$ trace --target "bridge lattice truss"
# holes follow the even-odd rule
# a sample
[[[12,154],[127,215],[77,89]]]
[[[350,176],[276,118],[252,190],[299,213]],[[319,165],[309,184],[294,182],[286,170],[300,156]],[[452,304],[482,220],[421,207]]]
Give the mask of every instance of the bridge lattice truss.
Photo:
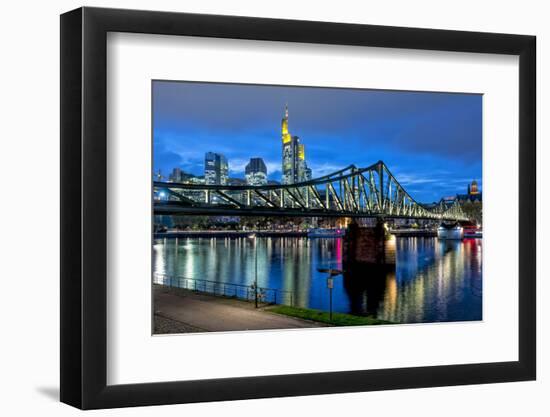
[[[447,201],[443,200],[433,207],[428,208],[416,202],[401,185],[383,162],[379,161],[366,168],[358,168],[353,165],[325,176],[301,183],[253,186],[249,185],[214,185],[161,182],[154,182],[155,196],[154,209],[156,214],[182,214],[189,213],[240,215],[317,216],[407,218],[443,220],[453,221],[466,219],[458,200]],[[165,194],[164,198],[157,197]]]

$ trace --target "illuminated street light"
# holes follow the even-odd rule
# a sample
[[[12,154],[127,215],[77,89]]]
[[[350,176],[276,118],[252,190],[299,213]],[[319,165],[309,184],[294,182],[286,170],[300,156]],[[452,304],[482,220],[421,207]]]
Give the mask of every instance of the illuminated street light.
[[[255,277],[254,284],[255,304],[255,308],[258,308],[258,279],[257,281],[258,275],[258,264],[257,251],[257,247],[256,234],[253,233],[248,236],[249,240],[250,239],[254,242],[255,262]]]

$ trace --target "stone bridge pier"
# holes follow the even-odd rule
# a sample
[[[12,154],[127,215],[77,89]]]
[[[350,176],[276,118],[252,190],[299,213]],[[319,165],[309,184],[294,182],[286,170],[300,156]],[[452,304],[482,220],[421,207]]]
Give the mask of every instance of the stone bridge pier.
[[[373,269],[375,268],[387,270],[391,270],[395,269],[396,263],[396,252],[395,237],[390,234],[386,228],[383,220],[378,220],[375,225],[367,226],[362,226],[354,222],[349,224],[344,240],[342,257],[343,256],[344,270],[369,268]]]

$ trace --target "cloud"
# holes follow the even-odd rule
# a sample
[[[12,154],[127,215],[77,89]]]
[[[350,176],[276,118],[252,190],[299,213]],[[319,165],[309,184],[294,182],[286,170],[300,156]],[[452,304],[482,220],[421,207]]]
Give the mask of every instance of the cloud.
[[[448,191],[462,192],[472,179],[481,180],[482,116],[480,95],[342,89],[283,87],[204,83],[172,82],[155,82],[153,92],[154,132],[154,166],[167,172],[177,166],[197,175],[204,173],[204,153],[210,151],[222,153],[227,157],[231,176],[244,177],[245,167],[251,157],[261,157],[266,162],[269,179],[281,180],[281,120],[285,102],[289,103],[291,134],[299,136],[306,149],[306,158],[315,178],[331,173],[351,164],[362,168],[382,159],[403,185],[418,190],[417,200],[433,201]]]
[[[309,168],[311,168],[314,177],[321,177],[332,173],[340,170],[347,165],[342,166],[342,165],[325,162],[326,163],[309,163]]]
[[[405,175],[401,175],[398,179],[399,183],[404,186],[407,185],[427,184],[431,184],[439,182],[439,180],[434,178],[419,177],[412,175],[407,176]]]

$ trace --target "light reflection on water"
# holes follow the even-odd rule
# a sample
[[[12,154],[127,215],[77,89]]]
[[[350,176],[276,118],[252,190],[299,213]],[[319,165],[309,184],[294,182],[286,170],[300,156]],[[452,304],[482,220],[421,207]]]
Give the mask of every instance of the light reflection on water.
[[[396,243],[397,264],[395,271],[389,272],[372,271],[349,273],[334,279],[333,305],[334,311],[363,315],[368,314],[382,319],[403,323],[476,320],[482,320],[482,239],[466,239],[462,241],[441,241],[434,238],[397,238]],[[258,283],[260,287],[274,288],[292,292],[294,305],[324,310],[329,309],[329,297],[326,285],[326,274],[318,273],[317,268],[333,268],[342,269],[342,238],[323,238],[313,239],[303,238],[256,238],[258,265]],[[246,238],[181,238],[154,240],[154,273],[183,276],[187,278],[217,281],[236,284],[252,285],[255,275],[255,254],[254,241]]]

